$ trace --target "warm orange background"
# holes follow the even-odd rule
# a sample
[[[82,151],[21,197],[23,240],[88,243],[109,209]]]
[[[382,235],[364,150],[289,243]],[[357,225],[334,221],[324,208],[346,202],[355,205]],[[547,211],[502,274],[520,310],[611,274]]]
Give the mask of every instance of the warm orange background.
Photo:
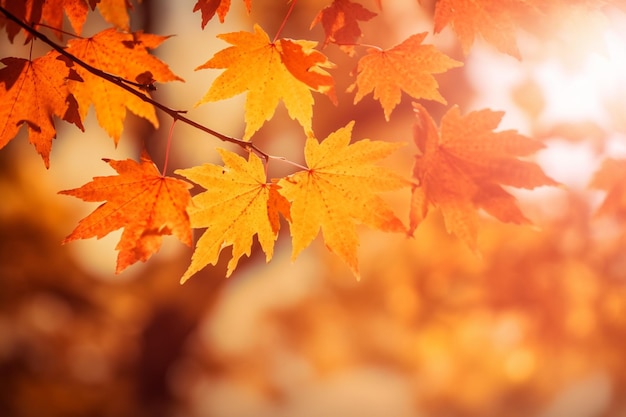
[[[181,287],[178,283],[192,252],[171,237],[153,259],[114,276],[117,234],[103,239],[59,244],[81,218],[96,207],[56,192],[80,186],[95,176],[114,173],[100,158],[136,158],[143,140],[157,165],[163,160],[170,120],[161,117],[162,129],[154,133],[144,121],[130,117],[117,150],[90,114],[84,135],[68,125],[58,130],[48,172],[23,133],[0,152],[0,415],[9,417],[128,416],[306,416],[565,417],[624,416],[626,409],[626,270],[626,230],[623,218],[593,216],[605,193],[586,187],[605,156],[626,157],[626,14],[610,8],[605,16],[565,16],[552,26],[520,33],[521,63],[478,41],[463,67],[438,76],[443,96],[466,112],[485,107],[507,111],[501,128],[512,128],[547,143],[536,159],[564,187],[517,193],[521,207],[537,228],[509,226],[484,217],[480,237],[481,259],[445,232],[436,211],[419,229],[414,239],[361,229],[361,282],[356,282],[347,267],[325,249],[320,238],[291,264],[289,235],[284,228],[270,265],[257,247],[230,279],[224,279],[228,248],[217,267],[208,267]],[[281,2],[253,0],[253,14],[247,17],[242,1],[235,0],[224,25],[212,20],[203,32],[191,0],[174,2],[146,0],[133,16],[136,26],[161,35],[177,34],[156,51],[185,82],[160,86],[155,98],[176,109],[189,109],[188,117],[233,137],[243,134],[243,96],[193,108],[219,71],[192,71],[225,46],[214,34],[249,29],[258,21],[270,35],[276,31],[289,6]],[[319,138],[356,119],[354,138],[408,142],[407,148],[386,162],[409,175],[415,149],[411,142],[413,117],[408,96],[385,123],[381,106],[369,96],[354,107],[352,93],[343,93],[353,80],[348,73],[357,63],[332,45],[323,50],[338,67],[334,71],[340,104],[336,109],[325,96],[317,95],[313,127]],[[364,42],[390,48],[415,32],[432,31],[432,1],[383,0],[384,11],[363,26]],[[304,139],[302,130],[281,108],[253,139],[267,152],[300,161]],[[176,125],[169,170],[218,161],[214,148],[227,146],[184,125]],[[309,29],[310,22],[327,1],[300,0],[283,32],[284,37],[322,40],[322,28]],[[426,38],[455,59],[464,60],[451,30]],[[405,220],[409,195],[407,190],[387,197]],[[29,56],[19,37],[11,46],[2,38],[3,55]],[[85,36],[101,30],[104,24],[94,15],[86,25]],[[437,103],[425,103],[437,121],[448,107]],[[290,174],[290,166],[273,165],[271,175]],[[375,1],[363,1],[364,6],[377,11]]]

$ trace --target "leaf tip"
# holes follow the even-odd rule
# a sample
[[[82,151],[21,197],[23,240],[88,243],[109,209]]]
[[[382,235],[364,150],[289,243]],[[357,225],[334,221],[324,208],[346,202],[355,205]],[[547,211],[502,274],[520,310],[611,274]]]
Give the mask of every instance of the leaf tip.
[[[181,278],[179,282],[181,284],[179,285],[183,285],[191,278],[191,274],[185,273]]]

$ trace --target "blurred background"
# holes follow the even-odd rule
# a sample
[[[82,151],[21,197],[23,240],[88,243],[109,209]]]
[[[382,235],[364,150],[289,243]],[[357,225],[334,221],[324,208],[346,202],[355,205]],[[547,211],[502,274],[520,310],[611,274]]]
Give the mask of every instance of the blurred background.
[[[0,152],[0,415],[8,417],[157,416],[170,417],[272,417],[305,416],[563,417],[626,416],[626,239],[625,210],[604,217],[594,214],[607,193],[587,187],[605,157],[626,158],[626,15],[613,6],[599,14],[577,12],[525,23],[518,36],[522,62],[502,54],[478,40],[462,67],[437,76],[443,97],[466,112],[486,107],[507,111],[500,129],[513,129],[546,142],[536,161],[565,187],[514,192],[536,228],[505,225],[485,216],[481,223],[481,259],[445,232],[439,213],[433,212],[412,239],[360,229],[362,281],[356,282],[350,271],[317,240],[292,264],[290,239],[285,226],[272,261],[267,266],[257,245],[229,280],[224,278],[229,248],[216,267],[209,266],[181,287],[179,281],[193,251],[171,237],[151,260],[114,275],[118,231],[102,239],[59,244],[79,220],[98,206],[56,194],[59,190],[75,188],[98,176],[115,173],[101,159],[137,158],[144,143],[158,166],[163,164],[170,121],[162,116],[160,130],[131,115],[117,149],[89,113],[85,133],[59,122],[48,171],[23,132]],[[193,71],[227,45],[215,34],[251,29],[256,21],[273,37],[289,7],[284,1],[253,0],[249,16],[242,1],[234,0],[223,25],[215,18],[201,31],[199,13],[192,13],[194,1],[145,0],[131,12],[131,27],[172,37],[154,52],[187,82],[160,86],[154,97],[174,109],[189,110],[189,117],[221,133],[242,136],[244,95],[194,108],[220,70]],[[407,149],[385,162],[409,176],[413,159],[411,99],[405,95],[387,123],[379,104],[369,96],[353,106],[353,93],[346,93],[362,48],[351,58],[332,45],[323,50],[334,63],[339,107],[317,94],[313,129],[320,138],[356,119],[353,138],[407,142]],[[427,40],[449,55],[463,61],[456,37],[449,28],[432,37],[433,1],[383,0],[382,12],[375,1],[359,1],[380,15],[362,25],[364,43],[389,48],[417,32],[431,32]],[[301,162],[304,133],[280,105],[275,116],[253,138],[267,152]],[[169,171],[218,160],[214,147],[232,148],[179,123],[174,130]],[[316,14],[331,1],[299,0],[281,36],[323,41],[322,27],[308,29]],[[3,56],[29,57],[20,34],[13,45],[2,35]],[[401,218],[407,219],[409,191],[387,196]],[[108,26],[93,12],[82,34],[88,37]],[[423,102],[437,121],[449,106]],[[270,165],[273,177],[290,174],[290,165]],[[35,53],[45,53],[44,45],[36,43]]]

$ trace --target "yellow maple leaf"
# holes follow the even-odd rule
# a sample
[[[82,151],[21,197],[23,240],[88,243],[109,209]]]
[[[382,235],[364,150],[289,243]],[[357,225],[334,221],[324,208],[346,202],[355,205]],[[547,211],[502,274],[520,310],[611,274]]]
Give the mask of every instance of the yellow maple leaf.
[[[314,49],[317,43],[313,41],[281,39],[271,42],[268,36],[260,26],[254,25],[254,33],[241,31],[219,35],[218,38],[234,45],[216,53],[209,61],[195,69],[227,69],[213,83],[208,91],[196,106],[207,102],[223,100],[247,91],[245,110],[246,127],[243,138],[247,140],[267,121],[271,119],[280,100],[284,102],[290,117],[298,121],[308,135],[313,135],[311,126],[313,99],[311,91],[325,93],[335,102],[334,83],[332,77],[321,68],[329,68],[333,66],[322,53]]]
[[[321,228],[326,246],[348,264],[354,274],[359,277],[357,250],[359,242],[354,223],[361,223],[382,231],[405,232],[406,228],[377,193],[399,189],[408,185],[407,181],[389,170],[373,163],[388,156],[403,145],[366,139],[350,144],[353,121],[344,127],[332,133],[321,144],[314,138],[308,138],[305,145],[305,158],[308,168],[278,181],[279,191],[291,204],[291,233],[293,240],[292,260],[315,238]]]
[[[252,152],[247,160],[229,151],[218,149],[225,165],[206,164],[188,169],[179,170],[175,172],[207,189],[194,197],[189,211],[192,228],[207,228],[198,241],[190,265],[181,279],[181,284],[208,264],[216,265],[221,251],[225,246],[232,245],[232,257],[228,264],[227,276],[231,275],[237,265],[238,261],[243,254],[250,256],[253,236],[256,234],[268,262],[272,259],[274,243],[279,230],[278,213],[282,212],[288,218],[288,203],[276,192],[277,184],[267,184],[263,162]]]

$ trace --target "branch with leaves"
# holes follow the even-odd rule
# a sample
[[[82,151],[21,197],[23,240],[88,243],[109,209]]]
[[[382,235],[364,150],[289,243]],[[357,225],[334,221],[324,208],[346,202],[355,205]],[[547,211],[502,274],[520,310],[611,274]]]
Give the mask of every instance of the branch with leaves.
[[[173,77],[169,74],[159,80],[154,80],[155,75],[150,71],[141,72],[135,77],[136,81],[126,79],[119,75],[108,73],[89,64],[70,52],[57,44],[36,28],[20,20],[1,5],[0,10],[8,19],[21,27],[36,39],[41,40],[64,58],[71,72],[74,63],[89,73],[98,78],[109,82],[169,115],[175,121],[180,121],[211,135],[223,141],[236,144],[247,150],[255,152],[267,159],[268,155],[249,142],[227,136],[200,124],[182,115],[186,111],[175,110],[168,107],[148,96],[145,92],[156,90],[155,81],[170,81],[170,78],[182,81],[179,77]],[[105,48],[112,48],[116,44],[122,43],[126,46],[125,42],[141,43],[141,34],[132,38],[116,31],[106,31],[99,37],[95,37],[88,40],[92,45],[103,44]],[[83,78],[77,77],[73,71],[68,74],[68,78],[73,77],[75,81],[84,82]],[[162,38],[157,44],[148,49],[157,46],[166,38]],[[81,47],[74,45],[77,50]]]
[[[321,232],[328,249],[339,256],[358,278],[358,224],[379,230],[412,235],[432,207],[442,211],[447,229],[477,252],[478,210],[483,209],[502,222],[530,223],[517,206],[515,198],[500,185],[528,188],[557,184],[531,161],[521,160],[544,146],[513,131],[495,132],[503,114],[486,109],[462,116],[454,105],[437,126],[424,106],[415,102],[415,166],[405,176],[377,164],[400,148],[398,144],[352,138],[353,121],[319,141],[312,129],[315,93],[337,104],[335,81],[330,71],[336,67],[313,41],[280,37],[297,2],[293,0],[273,39],[258,23],[251,30],[219,34],[218,38],[230,44],[197,68],[223,70],[197,104],[218,101],[245,93],[245,130],[241,139],[226,136],[183,115],[187,112],[170,108],[149,96],[159,82],[183,81],[150,52],[169,38],[130,30],[126,19],[88,38],[79,36],[88,13],[96,8],[126,13],[125,7],[97,1],[76,1],[81,7],[64,9],[76,33],[64,45],[51,40],[43,31],[49,27],[61,42],[63,11],[44,2],[21,8],[0,0],[0,11],[10,42],[23,30],[29,42],[41,41],[52,49],[45,55],[30,59],[3,57],[0,72],[0,149],[16,136],[22,125],[28,126],[28,138],[49,168],[49,153],[56,134],[54,116],[83,130],[83,121],[93,105],[99,123],[117,144],[121,137],[124,119],[128,110],[158,126],[156,108],[172,118],[164,167],[161,174],[145,151],[139,161],[106,161],[118,175],[97,178],[81,187],[60,193],[103,204],[81,221],[64,242],[105,235],[123,227],[116,273],[158,251],[164,235],[172,235],[191,246],[191,229],[206,228],[196,247],[182,282],[209,264],[216,264],[224,247],[233,246],[227,274],[231,275],[243,254],[250,256],[254,235],[270,262],[282,220],[290,226],[294,259]],[[313,18],[311,28],[321,22],[324,32],[323,47],[333,44],[352,57],[357,55],[356,45],[367,47],[358,60],[354,82],[348,91],[355,92],[354,105],[370,94],[381,104],[386,121],[404,96],[448,104],[434,76],[464,65],[426,42],[427,33],[414,33],[392,48],[358,44],[362,34],[360,24],[379,15],[350,0],[333,0]],[[456,31],[465,54],[479,35],[504,52],[521,59],[513,34],[518,29],[511,16],[522,22],[569,7],[600,8],[594,1],[572,7],[560,2],[531,2],[524,0],[509,1],[507,14],[487,1],[438,0],[434,13],[434,34],[449,25]],[[248,158],[218,148],[224,165],[206,164],[174,171],[206,190],[192,198],[190,182],[165,175],[175,122],[181,122],[248,151]],[[273,116],[280,101],[307,136],[304,148],[306,167],[266,153],[253,144],[254,135]],[[412,187],[408,228],[381,197],[382,193]],[[198,0],[193,11],[201,11],[203,29],[216,14],[223,23],[228,12],[230,1]],[[269,160],[283,160],[295,166],[296,172],[281,178],[266,178]],[[252,0],[244,2],[250,12]],[[102,13],[106,20],[114,14]]]

